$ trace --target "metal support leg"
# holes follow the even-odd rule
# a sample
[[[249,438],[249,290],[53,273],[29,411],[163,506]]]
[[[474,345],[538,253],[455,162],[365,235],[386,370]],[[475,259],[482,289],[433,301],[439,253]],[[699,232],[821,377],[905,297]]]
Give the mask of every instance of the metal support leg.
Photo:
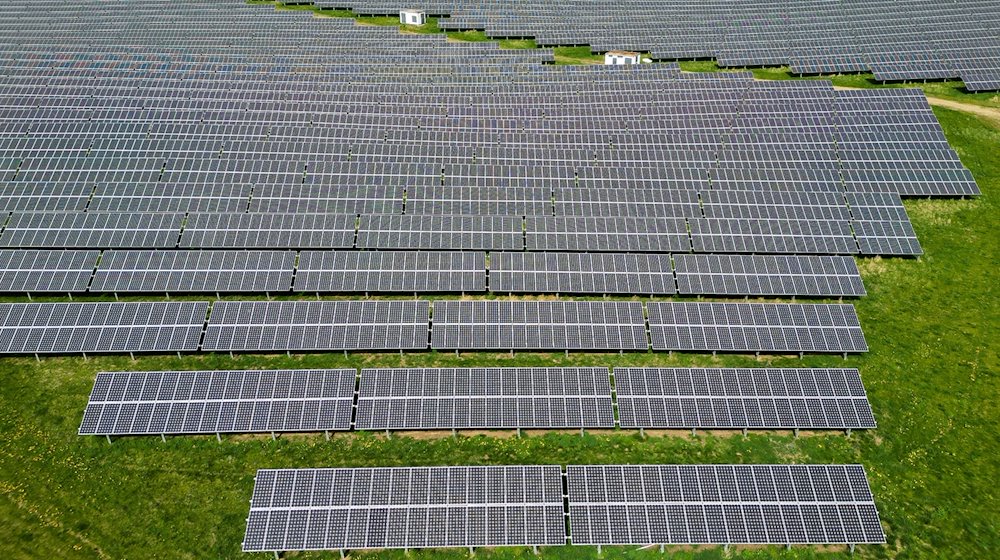
[[[852,431],[852,429],[851,428],[847,428],[846,431],[846,437],[850,438]]]
[[[329,429],[324,431],[325,439],[326,441],[330,441],[330,437],[331,437]]]
[[[221,438],[221,434],[217,432],[216,434],[217,442],[221,444],[222,442]]]
[[[854,554],[855,550],[855,545],[854,543],[850,543],[849,546],[849,550],[852,555]]]
[[[665,551],[665,546],[664,544],[660,544],[659,549],[659,551],[662,555]]]
[[[273,432],[270,433],[272,441],[274,441],[276,440],[276,436],[275,432],[271,431]]]
[[[745,426],[742,430],[742,434],[745,439],[748,435],[748,430]]]
[[[794,437],[797,438],[799,437],[800,429],[797,427],[793,429]]]
[[[112,444],[112,442],[111,438],[109,434],[106,434],[106,439],[108,444]]]
[[[165,443],[166,441],[165,436],[166,435],[161,433],[161,441]]]

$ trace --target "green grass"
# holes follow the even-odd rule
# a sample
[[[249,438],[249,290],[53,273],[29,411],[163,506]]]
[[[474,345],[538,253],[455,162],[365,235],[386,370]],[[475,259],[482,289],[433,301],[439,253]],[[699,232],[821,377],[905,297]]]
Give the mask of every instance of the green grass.
[[[972,200],[907,201],[906,205],[927,254],[921,259],[860,260],[869,295],[856,303],[872,352],[845,360],[832,356],[774,357],[637,354],[455,354],[447,353],[245,356],[128,357],[0,359],[0,516],[4,526],[0,552],[5,558],[133,558],[155,556],[186,558],[242,558],[239,551],[254,471],[264,467],[574,463],[861,462],[867,468],[890,542],[887,546],[858,547],[859,558],[984,558],[1000,548],[997,523],[1000,506],[994,479],[1000,467],[998,354],[994,336],[1000,313],[995,287],[1000,283],[997,266],[1000,174],[996,153],[1000,132],[974,117],[935,108],[950,140],[977,178],[985,196]],[[639,437],[633,431],[581,436],[558,432],[518,439],[480,436],[424,440],[398,435],[388,439],[372,434],[343,434],[328,442],[320,436],[287,436],[274,441],[259,437],[225,437],[220,445],[211,437],[125,438],[108,445],[103,439],[75,435],[95,372],[102,370],[152,369],[414,366],[566,366],[707,365],[797,367],[860,367],[880,428],[848,437],[838,433],[795,438],[786,432],[759,433],[748,436]],[[738,550],[736,558],[836,558],[847,553],[810,548],[771,548]],[[543,549],[543,558],[595,558],[594,548]],[[657,553],[626,548],[605,549],[605,558],[660,557]],[[502,549],[476,553],[483,558],[532,558],[526,549]],[[720,548],[681,551],[681,558],[720,558]],[[463,558],[463,552],[424,551],[411,554],[416,558]],[[361,557],[403,558],[403,553],[370,553]],[[304,554],[295,558],[318,558],[332,555]]]
[[[592,54],[591,50],[589,46],[577,46],[575,47],[557,47],[553,48],[556,64],[561,65],[588,64],[603,64],[604,59],[603,55],[597,54]]]

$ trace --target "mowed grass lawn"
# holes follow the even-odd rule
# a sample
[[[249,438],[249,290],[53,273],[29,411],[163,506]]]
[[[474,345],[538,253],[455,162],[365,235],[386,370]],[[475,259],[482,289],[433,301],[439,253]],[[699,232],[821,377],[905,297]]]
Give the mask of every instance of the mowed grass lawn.
[[[939,558],[989,558],[1000,549],[1000,503],[996,479],[1000,471],[1000,391],[998,349],[998,196],[1000,192],[1000,132],[974,117],[935,108],[950,140],[978,180],[985,196],[974,200],[907,201],[907,207],[926,253],[922,259],[861,260],[868,296],[856,303],[872,352],[845,360],[834,356],[772,357],[645,354],[461,354],[354,354],[350,355],[141,357],[136,363],[125,357],[0,359],[0,555],[4,558],[239,558],[253,476],[257,468],[292,467],[577,463],[863,463],[868,472],[889,541],[885,546],[858,546],[858,557]],[[481,436],[427,439],[402,435],[344,434],[327,441],[320,435],[269,437],[227,436],[220,445],[213,436],[117,439],[111,446],[103,439],[75,435],[96,371],[119,370],[405,366],[535,366],[699,365],[860,368],[880,427],[871,432],[793,436],[789,432],[658,436],[642,439],[633,431],[581,435],[568,433],[533,434],[522,438]],[[846,548],[759,547],[730,550],[731,557],[760,558],[846,557]],[[542,548],[544,558],[596,558],[594,547]],[[680,558],[719,558],[724,552],[719,547],[669,550]],[[604,548],[605,558],[659,557],[656,550]],[[480,558],[532,558],[528,549],[477,550]],[[411,551],[413,558],[464,558],[466,551]],[[370,558],[404,558],[403,551],[361,553]],[[296,558],[330,558],[336,554],[300,554]]]

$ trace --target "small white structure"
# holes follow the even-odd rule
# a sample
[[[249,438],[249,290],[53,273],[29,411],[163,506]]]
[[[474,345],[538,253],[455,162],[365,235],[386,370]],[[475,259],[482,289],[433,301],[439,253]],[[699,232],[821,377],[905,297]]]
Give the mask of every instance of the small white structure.
[[[426,22],[426,17],[425,12],[417,10],[402,10],[400,13],[400,24],[423,26]]]
[[[640,64],[641,60],[640,53],[625,51],[609,51],[605,53],[604,65]]]

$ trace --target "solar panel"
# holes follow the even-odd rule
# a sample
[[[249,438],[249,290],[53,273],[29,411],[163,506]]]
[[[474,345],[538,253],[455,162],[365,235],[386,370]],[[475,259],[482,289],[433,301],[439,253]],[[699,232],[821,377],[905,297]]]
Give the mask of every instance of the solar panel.
[[[52,292],[69,293],[86,291],[95,267],[100,256],[100,251],[0,250],[0,292]]]
[[[572,544],[646,545],[651,544],[833,544],[884,543],[885,537],[863,467],[854,465],[569,465],[566,472],[569,501],[569,518]]]
[[[727,190],[705,190],[702,195],[704,213],[706,218],[738,218],[755,220],[768,219],[803,220],[849,220],[850,214],[843,193],[839,191],[814,191],[808,192],[741,190]]]
[[[406,369],[362,369],[356,423],[358,430],[526,429],[539,428],[614,428],[609,376],[606,368],[410,368]]]
[[[529,251],[545,251],[658,252],[686,252],[690,250],[687,226],[683,218],[626,218],[543,217],[529,216],[525,220],[526,246]]]
[[[275,213],[239,214],[190,214],[179,246],[185,248],[350,248],[354,247],[356,217],[352,215],[328,214],[281,214]]]
[[[111,183],[99,185],[96,189],[88,210],[108,212],[245,212],[249,200],[250,186],[241,184],[212,184],[184,183],[178,184],[156,183],[138,185],[131,183]]]
[[[866,292],[856,264],[852,257],[844,256],[772,255],[710,255],[676,254],[674,258],[678,286],[680,294],[705,295],[819,296],[863,296]]]
[[[637,302],[537,301],[453,301],[444,300],[435,302],[430,346],[435,349],[564,350],[643,350],[648,348],[642,306]]]
[[[361,185],[357,186],[328,184],[324,182],[319,184],[269,184],[256,186],[249,206],[250,212],[283,213],[325,213],[357,215],[383,213],[398,214],[403,212],[403,191],[400,187],[377,185]]]
[[[650,302],[648,306],[650,332],[653,350],[797,352],[843,353],[868,351],[853,305],[825,304],[717,303],[694,303]]]
[[[676,288],[670,255],[610,253],[553,253],[493,252],[490,258],[490,287],[493,292],[501,293],[612,294],[676,294]]]
[[[101,302],[97,303],[14,303],[0,304],[0,354],[163,352],[197,351],[208,307],[206,302]]]
[[[615,368],[614,374],[618,414],[622,428],[662,428],[666,429],[711,428],[745,429],[749,428],[772,429],[872,429],[877,427],[857,369],[779,369]]]
[[[416,186],[407,190],[406,203],[406,213],[411,214],[474,215],[510,215],[515,216],[552,214],[552,194],[550,188],[536,187],[475,187],[439,186]]]
[[[47,183],[34,183],[13,182],[9,183],[0,183],[0,211],[7,212],[16,211],[81,211],[85,209],[93,189],[92,185],[69,182]]]
[[[555,211],[557,216],[673,218],[702,217],[696,190],[677,190],[653,188],[648,189],[634,188],[575,188],[556,189],[555,194]]]
[[[329,431],[350,429],[356,378],[356,369],[333,370],[205,371],[98,372],[78,434],[83,435],[120,435]]]
[[[894,255],[917,256],[923,253],[912,226],[909,221],[863,220],[853,220],[852,224],[862,255],[877,255],[890,256]]]
[[[717,253],[785,253],[808,254],[856,254],[858,250],[848,220],[810,220],[721,218],[711,219],[689,219],[694,252]]]
[[[524,248],[522,218],[513,216],[462,216],[440,215],[367,215],[360,218],[357,243],[358,249],[417,249],[440,250],[520,250]]]
[[[295,253],[291,251],[180,251],[105,251],[94,277],[91,291],[120,293],[137,292],[194,293],[249,292],[264,293],[290,291],[295,261]]]
[[[176,213],[63,213],[49,212],[43,213],[15,212],[0,236],[0,246],[11,247],[96,248],[176,248],[184,215]]]
[[[261,470],[257,472],[242,550],[248,552],[303,550],[339,550],[546,545],[565,545],[566,537],[561,468],[557,466],[484,466],[480,467],[430,467]]]
[[[298,292],[376,293],[383,292],[428,293],[435,292],[472,293],[486,291],[486,254],[481,252],[385,251],[303,251],[300,255],[296,274],[294,290]]]
[[[207,351],[244,351],[248,352],[326,350],[383,350],[426,349],[429,317],[429,305],[427,301],[219,301],[214,304],[205,335],[203,349]]]

